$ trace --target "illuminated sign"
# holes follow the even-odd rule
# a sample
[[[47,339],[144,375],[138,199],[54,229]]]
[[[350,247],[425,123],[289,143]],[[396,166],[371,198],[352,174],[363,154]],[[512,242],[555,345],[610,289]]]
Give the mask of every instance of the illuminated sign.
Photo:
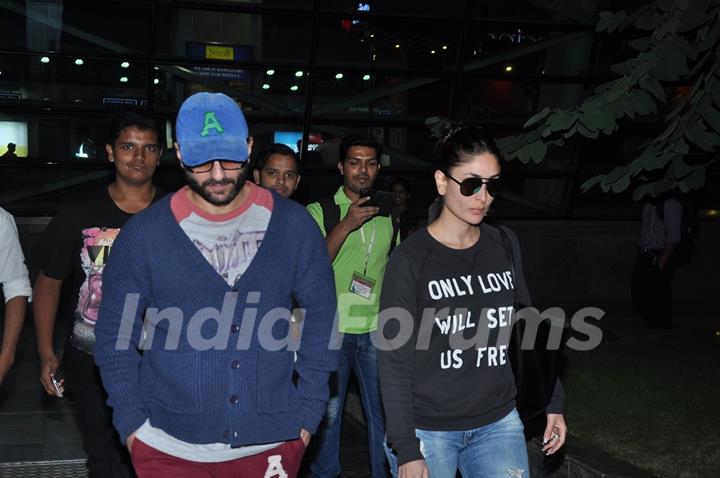
[[[239,81],[249,81],[250,79],[249,73],[244,70],[223,67],[199,66],[193,68],[193,71],[200,76],[213,78],[223,80],[230,81],[234,80]]]
[[[103,97],[102,102],[103,104],[126,105],[137,105],[139,100],[132,98],[108,97],[107,97]]]
[[[299,152],[298,145],[302,140],[302,132],[286,131],[275,131],[273,142],[276,143],[283,144],[289,147],[295,152]],[[317,133],[310,133],[308,139],[309,141],[308,150],[313,151],[318,147],[319,143],[323,142],[321,135]]]
[[[360,11],[364,11],[369,12],[370,10],[370,4],[368,3],[361,3],[363,2],[359,3],[358,4],[357,10]],[[359,21],[357,20],[353,20],[352,23],[354,25],[359,23]]]
[[[234,49],[233,47],[214,45],[205,45],[205,59],[219,60],[234,61]]]
[[[216,60],[232,62],[236,62],[248,60],[252,60],[252,47],[245,45],[223,45],[214,43],[186,42],[186,55],[189,60]]]
[[[26,157],[28,154],[28,126],[27,122],[17,121],[0,121],[0,155],[5,154],[8,149],[7,147],[8,143],[13,143],[16,145],[15,154],[18,157]]]
[[[361,22],[358,20],[353,20],[345,19],[341,21],[341,27],[343,30],[350,31],[352,25],[356,25]],[[368,12],[372,10],[369,3],[358,2],[357,7],[357,11]]]

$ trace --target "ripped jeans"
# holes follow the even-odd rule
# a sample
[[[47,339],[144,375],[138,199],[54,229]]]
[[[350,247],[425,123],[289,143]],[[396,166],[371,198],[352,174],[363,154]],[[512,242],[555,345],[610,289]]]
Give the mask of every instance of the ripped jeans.
[[[515,409],[505,417],[493,423],[475,429],[464,431],[431,431],[416,429],[416,436],[420,439],[422,452],[431,478],[455,478],[458,468],[464,478],[529,478],[529,470],[527,450],[522,423]],[[398,476],[397,456],[386,444],[385,448],[394,478]]]

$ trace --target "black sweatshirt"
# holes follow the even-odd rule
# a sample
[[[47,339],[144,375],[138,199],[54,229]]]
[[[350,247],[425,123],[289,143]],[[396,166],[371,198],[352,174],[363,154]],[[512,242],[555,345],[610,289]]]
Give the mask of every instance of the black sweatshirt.
[[[423,458],[414,430],[457,431],[474,429],[494,422],[509,414],[515,406],[516,389],[507,351],[515,293],[519,303],[531,304],[523,273],[518,239],[513,232],[505,228],[512,247],[517,278],[513,274],[498,228],[481,223],[479,240],[471,247],[463,250],[452,249],[435,240],[425,228],[413,235],[395,249],[388,263],[380,301],[382,336],[388,341],[379,345],[379,369],[382,395],[387,421],[388,439],[398,455],[400,464]],[[561,413],[563,393],[559,381],[547,412]]]

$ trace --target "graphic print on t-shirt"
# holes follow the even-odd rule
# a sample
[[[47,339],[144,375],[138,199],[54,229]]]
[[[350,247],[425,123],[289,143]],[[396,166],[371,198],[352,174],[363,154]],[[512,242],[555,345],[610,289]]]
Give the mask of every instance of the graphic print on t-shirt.
[[[95,343],[94,327],[97,320],[102,294],[102,274],[112,245],[120,230],[119,228],[107,228],[93,227],[82,230],[83,245],[80,251],[80,259],[85,278],[79,290],[78,301],[74,316],[74,324],[71,342],[75,347],[85,351],[91,354]]]
[[[408,363],[412,368],[412,389],[399,392],[413,403],[412,421],[402,416],[403,406],[390,400],[388,432],[416,428],[434,430],[469,430],[492,423],[506,416],[515,405],[516,390],[507,347],[511,336],[514,302],[530,304],[523,275],[513,271],[498,230],[492,226],[480,224],[480,237],[474,245],[465,249],[451,249],[440,243],[425,229],[419,231],[395,249],[388,265],[381,304],[383,312],[395,310],[397,315],[411,313],[414,334],[400,347],[398,355],[382,355],[381,380],[385,385],[403,381],[408,373]],[[382,335],[392,338],[402,332],[403,323],[399,320],[388,320]]]
[[[246,271],[261,245],[270,220],[273,200],[270,192],[251,183],[246,183],[245,187],[249,189],[248,197],[237,209],[223,214],[215,215],[205,212],[189,199],[187,186],[176,192],[171,199],[171,209],[180,226],[204,258],[229,285],[234,285]]]
[[[199,239],[200,234],[190,226],[189,229],[191,234],[198,234],[193,237],[193,242],[205,258],[213,267],[229,284],[233,284],[247,268],[254,257],[264,238],[265,231],[242,230],[236,229],[230,238],[218,233],[214,238]],[[233,227],[241,227],[242,220],[233,221]],[[183,223],[184,228],[187,223]]]
[[[511,271],[479,274],[467,274],[456,277],[429,280],[426,284],[426,290],[431,300],[454,306],[465,304],[471,307],[448,307],[437,309],[433,319],[432,348],[440,351],[438,364],[441,370],[460,369],[464,366],[475,367],[495,367],[507,365],[507,343],[498,343],[499,329],[511,327],[513,309],[512,305],[500,305],[504,302],[496,294],[515,290]],[[477,300],[474,296],[485,296],[480,309]],[[442,350],[443,345],[447,350]]]

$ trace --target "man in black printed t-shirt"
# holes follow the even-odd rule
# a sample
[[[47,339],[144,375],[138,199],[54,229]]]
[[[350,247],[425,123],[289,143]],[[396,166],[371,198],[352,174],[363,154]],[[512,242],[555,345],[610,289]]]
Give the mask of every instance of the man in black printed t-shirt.
[[[94,328],[102,295],[102,272],[114,240],[121,228],[132,215],[144,209],[162,195],[151,182],[162,151],[155,122],[137,112],[118,112],[111,121],[110,137],[106,145],[107,155],[115,170],[114,182],[84,198],[82,202],[68,205],[50,222],[38,244],[34,256],[34,264],[39,273],[35,283],[33,306],[41,368],[40,380],[46,392],[54,396],[62,396],[65,389],[78,405],[78,424],[82,434],[83,446],[88,457],[87,464],[90,477],[127,477],[134,476],[127,453],[112,425],[110,411],[105,402],[107,398],[92,354],[95,341]],[[53,347],[53,333],[57,316],[65,315],[59,308],[61,288],[65,282],[70,282],[72,293],[72,307],[66,313],[72,316],[73,330],[62,355],[62,372],[58,372],[59,362]]]

